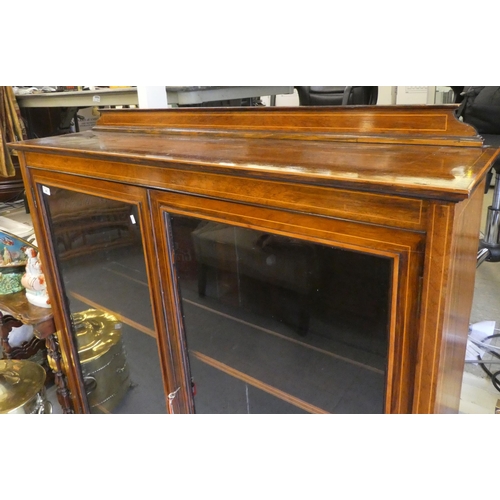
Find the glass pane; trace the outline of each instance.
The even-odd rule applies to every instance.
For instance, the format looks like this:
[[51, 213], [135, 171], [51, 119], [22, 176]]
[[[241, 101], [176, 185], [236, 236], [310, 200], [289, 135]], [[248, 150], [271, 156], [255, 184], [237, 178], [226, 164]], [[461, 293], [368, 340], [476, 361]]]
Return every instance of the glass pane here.
[[167, 413], [161, 373], [139, 222], [135, 205], [51, 187], [49, 195], [45, 195], [51, 226], [51, 233], [74, 329], [73, 334], [77, 346], [91, 413]]
[[384, 409], [388, 339], [389, 302], [392, 267], [391, 260], [240, 227], [175, 215], [170, 217], [191, 373], [195, 389], [194, 404], [197, 413], [382, 413]]

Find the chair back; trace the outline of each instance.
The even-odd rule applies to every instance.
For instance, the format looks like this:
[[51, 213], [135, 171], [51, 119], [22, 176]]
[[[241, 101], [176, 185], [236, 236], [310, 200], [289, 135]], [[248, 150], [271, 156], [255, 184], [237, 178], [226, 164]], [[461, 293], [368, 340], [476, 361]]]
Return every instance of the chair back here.
[[311, 86], [307, 87], [303, 86], [296, 86], [299, 97], [299, 104], [302, 106], [329, 106], [352, 105], [376, 105], [378, 97], [378, 86]]

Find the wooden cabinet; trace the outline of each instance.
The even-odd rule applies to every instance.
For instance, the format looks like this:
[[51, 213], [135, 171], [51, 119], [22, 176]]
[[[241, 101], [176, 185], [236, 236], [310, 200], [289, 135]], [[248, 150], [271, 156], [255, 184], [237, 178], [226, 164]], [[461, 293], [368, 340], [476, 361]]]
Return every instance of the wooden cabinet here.
[[92, 131], [17, 144], [52, 301], [64, 371], [75, 412], [190, 413], [444, 413], [458, 410], [474, 278], [485, 175], [498, 150], [484, 146], [474, 129], [454, 119], [454, 106], [135, 110], [105, 111]]

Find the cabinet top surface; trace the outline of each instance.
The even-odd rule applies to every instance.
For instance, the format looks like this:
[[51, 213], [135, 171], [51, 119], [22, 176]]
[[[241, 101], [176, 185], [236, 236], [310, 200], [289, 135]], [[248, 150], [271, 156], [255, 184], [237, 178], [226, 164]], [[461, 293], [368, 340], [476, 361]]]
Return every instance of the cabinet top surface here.
[[[453, 115], [454, 107], [438, 106], [423, 106], [357, 107], [341, 108], [225, 108], [154, 110], [123, 110], [104, 113], [93, 131], [26, 141], [12, 145], [16, 150], [149, 165], [160, 168], [177, 168], [272, 179], [287, 182], [327, 185], [378, 192], [458, 200], [466, 198], [482, 179], [498, 152], [497, 148], [485, 147], [473, 128], [458, 121]], [[70, 162], [65, 162], [64, 171], [72, 173]], [[138, 179], [138, 184], [147, 185], [147, 179]]]

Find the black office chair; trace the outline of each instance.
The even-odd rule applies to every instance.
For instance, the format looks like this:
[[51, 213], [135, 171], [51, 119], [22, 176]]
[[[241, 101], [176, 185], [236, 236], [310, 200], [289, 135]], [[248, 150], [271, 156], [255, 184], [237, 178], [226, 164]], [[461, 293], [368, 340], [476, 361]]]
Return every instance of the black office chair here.
[[460, 103], [463, 101], [463, 97], [462, 92], [464, 91], [465, 87], [466, 86], [450, 86], [450, 89], [451, 87], [453, 93], [452, 102], [456, 103]]
[[299, 96], [299, 102], [300, 106], [330, 106], [353, 105], [376, 105], [378, 98], [378, 86], [295, 86]]

